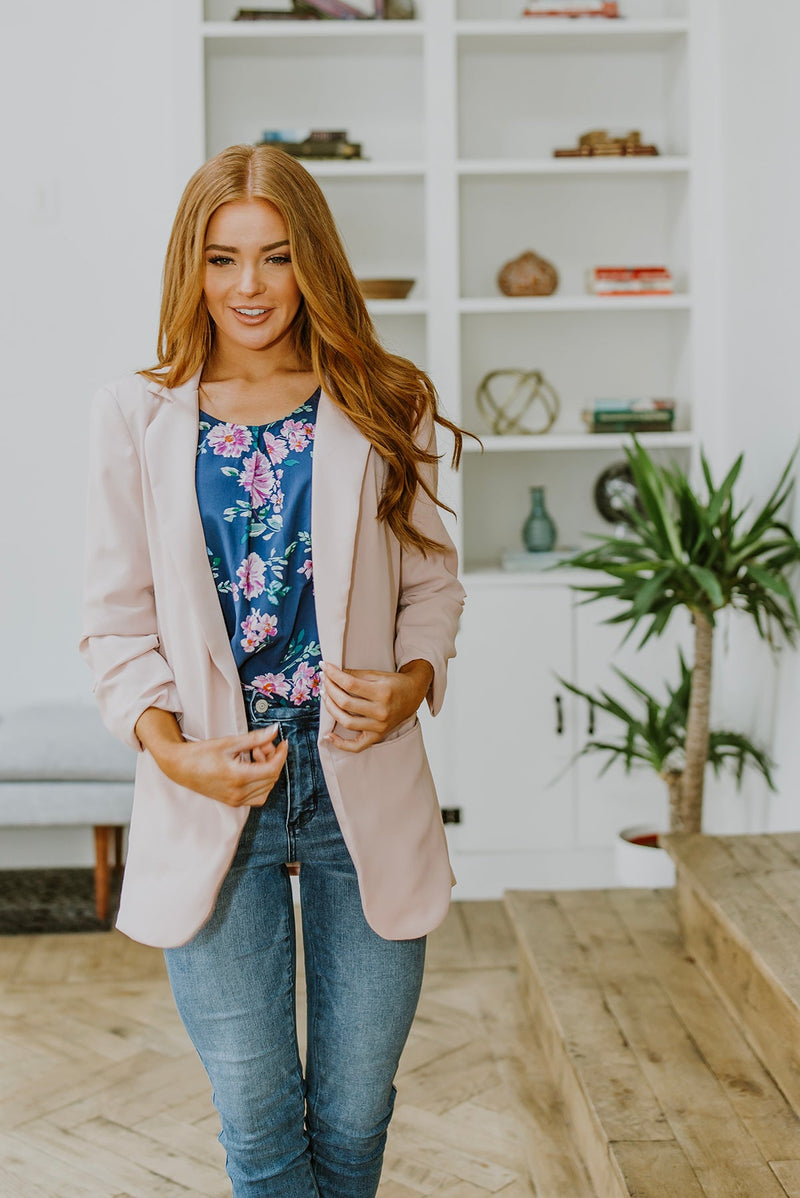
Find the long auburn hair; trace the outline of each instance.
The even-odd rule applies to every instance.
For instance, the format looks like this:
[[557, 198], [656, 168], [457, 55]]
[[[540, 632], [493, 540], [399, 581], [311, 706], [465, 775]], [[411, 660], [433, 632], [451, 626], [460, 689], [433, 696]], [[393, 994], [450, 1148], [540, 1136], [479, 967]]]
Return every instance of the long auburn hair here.
[[451, 465], [458, 468], [462, 449], [462, 431], [439, 412], [436, 389], [427, 374], [409, 360], [387, 351], [380, 343], [321, 188], [302, 164], [280, 149], [266, 145], [233, 145], [205, 162], [189, 180], [179, 204], [166, 253], [158, 341], [158, 364], [139, 373], [168, 387], [180, 385], [202, 367], [213, 347], [214, 327], [204, 299], [205, 240], [208, 224], [215, 210], [228, 201], [255, 198], [267, 200], [278, 209], [288, 229], [294, 273], [303, 298], [290, 332], [298, 360], [315, 374], [333, 400], [367, 438], [386, 464], [378, 513], [402, 544], [426, 551], [443, 547], [420, 532], [411, 521], [411, 510], [419, 488], [442, 509], [453, 511], [440, 501], [419, 467], [436, 463], [439, 457], [417, 443], [414, 435], [437, 424], [448, 430], [454, 441]]

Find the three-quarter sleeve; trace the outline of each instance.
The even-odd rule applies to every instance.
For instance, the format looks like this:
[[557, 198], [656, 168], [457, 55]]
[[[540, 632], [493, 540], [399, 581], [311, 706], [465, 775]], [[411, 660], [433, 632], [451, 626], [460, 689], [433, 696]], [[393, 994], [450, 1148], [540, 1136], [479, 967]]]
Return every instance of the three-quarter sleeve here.
[[[465, 593], [457, 574], [458, 564], [456, 548], [446, 530], [437, 506], [420, 487], [411, 510], [411, 521], [419, 531], [442, 545], [443, 549], [424, 552], [413, 546], [403, 546], [401, 552], [399, 603], [395, 627], [395, 660], [397, 668], [415, 659], [426, 659], [434, 669], [433, 679], [426, 698], [432, 715], [436, 715], [441, 708], [446, 686], [447, 663], [455, 654], [455, 641]], [[434, 422], [429, 420], [419, 435], [419, 440], [427, 452], [435, 453], [437, 449]], [[420, 472], [433, 493], [437, 494], [438, 464], [421, 464]]]
[[182, 711], [171, 667], [160, 651], [150, 555], [148, 546], [142, 491], [141, 466], [127, 422], [112, 391], [103, 387], [95, 396], [92, 406], [80, 653], [92, 672], [94, 691], [102, 719], [111, 732], [137, 751], [143, 747], [133, 729], [140, 715], [151, 705], [178, 714]]

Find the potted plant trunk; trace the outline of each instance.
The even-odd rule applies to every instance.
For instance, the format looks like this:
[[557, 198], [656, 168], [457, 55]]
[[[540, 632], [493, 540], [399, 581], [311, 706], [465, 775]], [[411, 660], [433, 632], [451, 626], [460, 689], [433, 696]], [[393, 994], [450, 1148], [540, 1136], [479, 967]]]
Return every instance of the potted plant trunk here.
[[626, 454], [638, 494], [637, 504], [626, 509], [629, 523], [626, 534], [597, 537], [597, 544], [562, 564], [603, 575], [601, 579], [574, 588], [588, 596], [584, 603], [610, 597], [618, 602], [619, 612], [606, 622], [629, 626], [627, 635], [643, 629], [640, 646], [653, 636], [661, 636], [676, 610], [688, 610], [693, 625], [694, 649], [691, 667], [681, 657], [679, 682], [663, 703], [626, 675], [621, 677], [641, 708], [635, 712], [603, 690], [597, 696], [571, 687], [620, 722], [620, 739], [588, 742], [583, 751], [608, 751], [607, 767], [621, 760], [627, 769], [640, 762], [658, 771], [668, 788], [671, 833], [702, 832], [704, 782], [709, 762], [717, 770], [729, 763], [740, 781], [745, 764], [754, 765], [772, 787], [769, 758], [739, 733], [710, 730], [710, 707], [713, 666], [713, 634], [718, 613], [729, 607], [750, 616], [761, 639], [772, 647], [780, 637], [793, 645], [799, 625], [797, 606], [790, 585], [790, 574], [800, 557], [800, 545], [782, 514], [793, 488], [792, 457], [764, 505], [748, 519], [750, 504], [738, 504], [733, 491], [744, 461], [741, 454], [719, 486], [714, 483], [706, 457], [701, 453], [703, 488], [699, 494], [680, 467], [656, 465], [635, 437]]

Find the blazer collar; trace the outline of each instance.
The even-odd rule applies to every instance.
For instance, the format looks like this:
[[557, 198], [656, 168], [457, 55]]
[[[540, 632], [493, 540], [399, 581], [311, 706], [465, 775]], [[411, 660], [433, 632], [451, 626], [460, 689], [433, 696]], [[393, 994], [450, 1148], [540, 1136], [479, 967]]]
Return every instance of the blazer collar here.
[[[145, 435], [144, 462], [159, 519], [161, 535], [185, 595], [187, 620], [193, 620], [217, 667], [232, 687], [239, 690], [239, 679], [206, 549], [205, 536], [196, 496], [195, 473], [199, 413], [198, 390], [202, 367], [188, 380], [174, 389], [150, 382], [147, 390], [168, 400], [156, 414]], [[316, 615], [323, 658], [341, 666], [362, 486], [371, 444], [323, 389], [319, 400], [312, 467], [312, 546]]]

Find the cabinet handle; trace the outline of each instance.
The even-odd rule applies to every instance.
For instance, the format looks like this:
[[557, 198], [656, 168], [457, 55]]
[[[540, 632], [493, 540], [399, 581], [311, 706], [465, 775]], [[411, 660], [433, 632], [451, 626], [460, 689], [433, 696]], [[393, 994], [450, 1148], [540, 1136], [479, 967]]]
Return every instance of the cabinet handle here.
[[588, 700], [588, 714], [587, 735], [591, 737], [595, 735], [595, 704], [590, 700]]
[[562, 700], [560, 695], [556, 695], [554, 698], [556, 713], [556, 723], [555, 730], [557, 735], [563, 735], [564, 730], [563, 707]]

